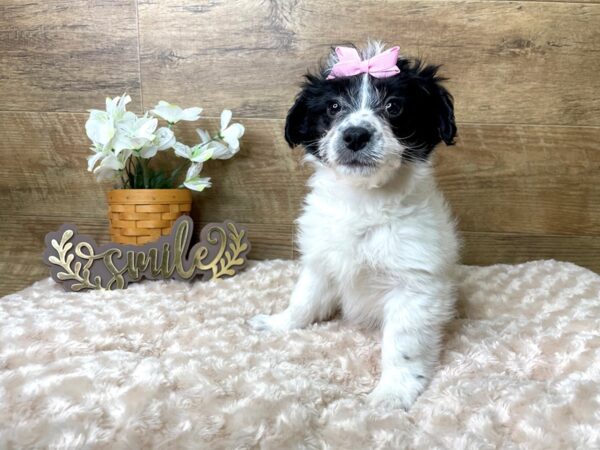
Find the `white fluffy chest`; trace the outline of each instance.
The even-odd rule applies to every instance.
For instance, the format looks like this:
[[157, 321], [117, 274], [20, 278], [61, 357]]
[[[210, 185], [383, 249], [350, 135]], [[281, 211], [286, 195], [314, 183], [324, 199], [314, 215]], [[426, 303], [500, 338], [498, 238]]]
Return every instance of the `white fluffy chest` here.
[[305, 210], [299, 221], [299, 244], [303, 257], [321, 266], [341, 281], [347, 276], [353, 276], [359, 271], [367, 269], [378, 271], [392, 271], [406, 269], [420, 270], [429, 268], [440, 255], [440, 251], [445, 247], [443, 234], [447, 232], [445, 224], [449, 219], [438, 216], [444, 212], [432, 210], [432, 205], [404, 205], [395, 201], [374, 203], [370, 205], [358, 203], [352, 204], [310, 194]]
[[376, 191], [358, 192], [341, 187], [321, 186], [317, 185], [307, 198], [303, 214], [298, 220], [299, 229], [298, 244], [301, 251], [304, 264], [309, 264], [320, 273], [326, 274], [340, 295], [345, 315], [365, 319], [370, 322], [376, 322], [381, 316], [386, 292], [403, 283], [414, 273], [437, 273], [444, 267], [456, 260], [457, 246], [452, 220], [441, 196], [431, 182], [431, 190], [425, 190], [423, 194], [403, 197], [392, 192], [383, 194]]

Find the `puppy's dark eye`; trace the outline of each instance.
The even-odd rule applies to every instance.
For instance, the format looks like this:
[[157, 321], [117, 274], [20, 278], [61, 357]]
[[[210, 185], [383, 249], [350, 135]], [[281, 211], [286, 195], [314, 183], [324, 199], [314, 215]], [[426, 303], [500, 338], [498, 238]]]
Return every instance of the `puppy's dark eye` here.
[[397, 100], [389, 100], [385, 105], [384, 109], [387, 116], [390, 117], [395, 117], [399, 116], [402, 112], [403, 109], [401, 103]]
[[341, 111], [341, 107], [339, 103], [337, 101], [333, 101], [328, 104], [327, 113], [332, 117], [336, 115]]

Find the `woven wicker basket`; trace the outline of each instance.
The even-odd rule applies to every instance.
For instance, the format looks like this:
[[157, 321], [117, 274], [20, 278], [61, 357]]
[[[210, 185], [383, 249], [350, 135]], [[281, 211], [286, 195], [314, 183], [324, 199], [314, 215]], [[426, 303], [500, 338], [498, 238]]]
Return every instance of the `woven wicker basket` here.
[[192, 195], [188, 189], [117, 189], [109, 192], [108, 197], [111, 241], [123, 244], [143, 244], [157, 240], [160, 236], [169, 234], [172, 226], [178, 217], [191, 211]]

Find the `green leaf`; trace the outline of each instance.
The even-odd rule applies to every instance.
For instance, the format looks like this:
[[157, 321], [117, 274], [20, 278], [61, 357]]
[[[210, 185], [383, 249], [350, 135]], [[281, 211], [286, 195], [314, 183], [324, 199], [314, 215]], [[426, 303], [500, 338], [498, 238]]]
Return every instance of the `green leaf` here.
[[138, 160], [136, 160], [135, 171], [134, 189], [143, 189], [144, 187], [144, 183], [143, 170], [142, 163]]
[[129, 160], [126, 168], [127, 178], [129, 188], [133, 188], [135, 183], [135, 179], [134, 172], [131, 166], [135, 164], [132, 162], [133, 158], [129, 158], [131, 159]]
[[174, 187], [175, 181], [184, 166], [182, 164], [172, 171], [172, 172], [168, 179], [170, 187]]
[[166, 177], [162, 171], [157, 171], [159, 172], [156, 172], [154, 177], [152, 181], [155, 188], [163, 188], [165, 183]]

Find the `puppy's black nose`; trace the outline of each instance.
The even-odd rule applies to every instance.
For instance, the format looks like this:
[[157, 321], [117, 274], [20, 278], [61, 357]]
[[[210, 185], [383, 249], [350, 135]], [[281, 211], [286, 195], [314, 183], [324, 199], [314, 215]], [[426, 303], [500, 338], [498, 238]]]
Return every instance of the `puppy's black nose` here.
[[371, 137], [371, 132], [365, 128], [361, 127], [354, 126], [346, 129], [343, 134], [343, 139], [347, 147], [353, 151], [357, 151], [365, 147], [365, 146]]

